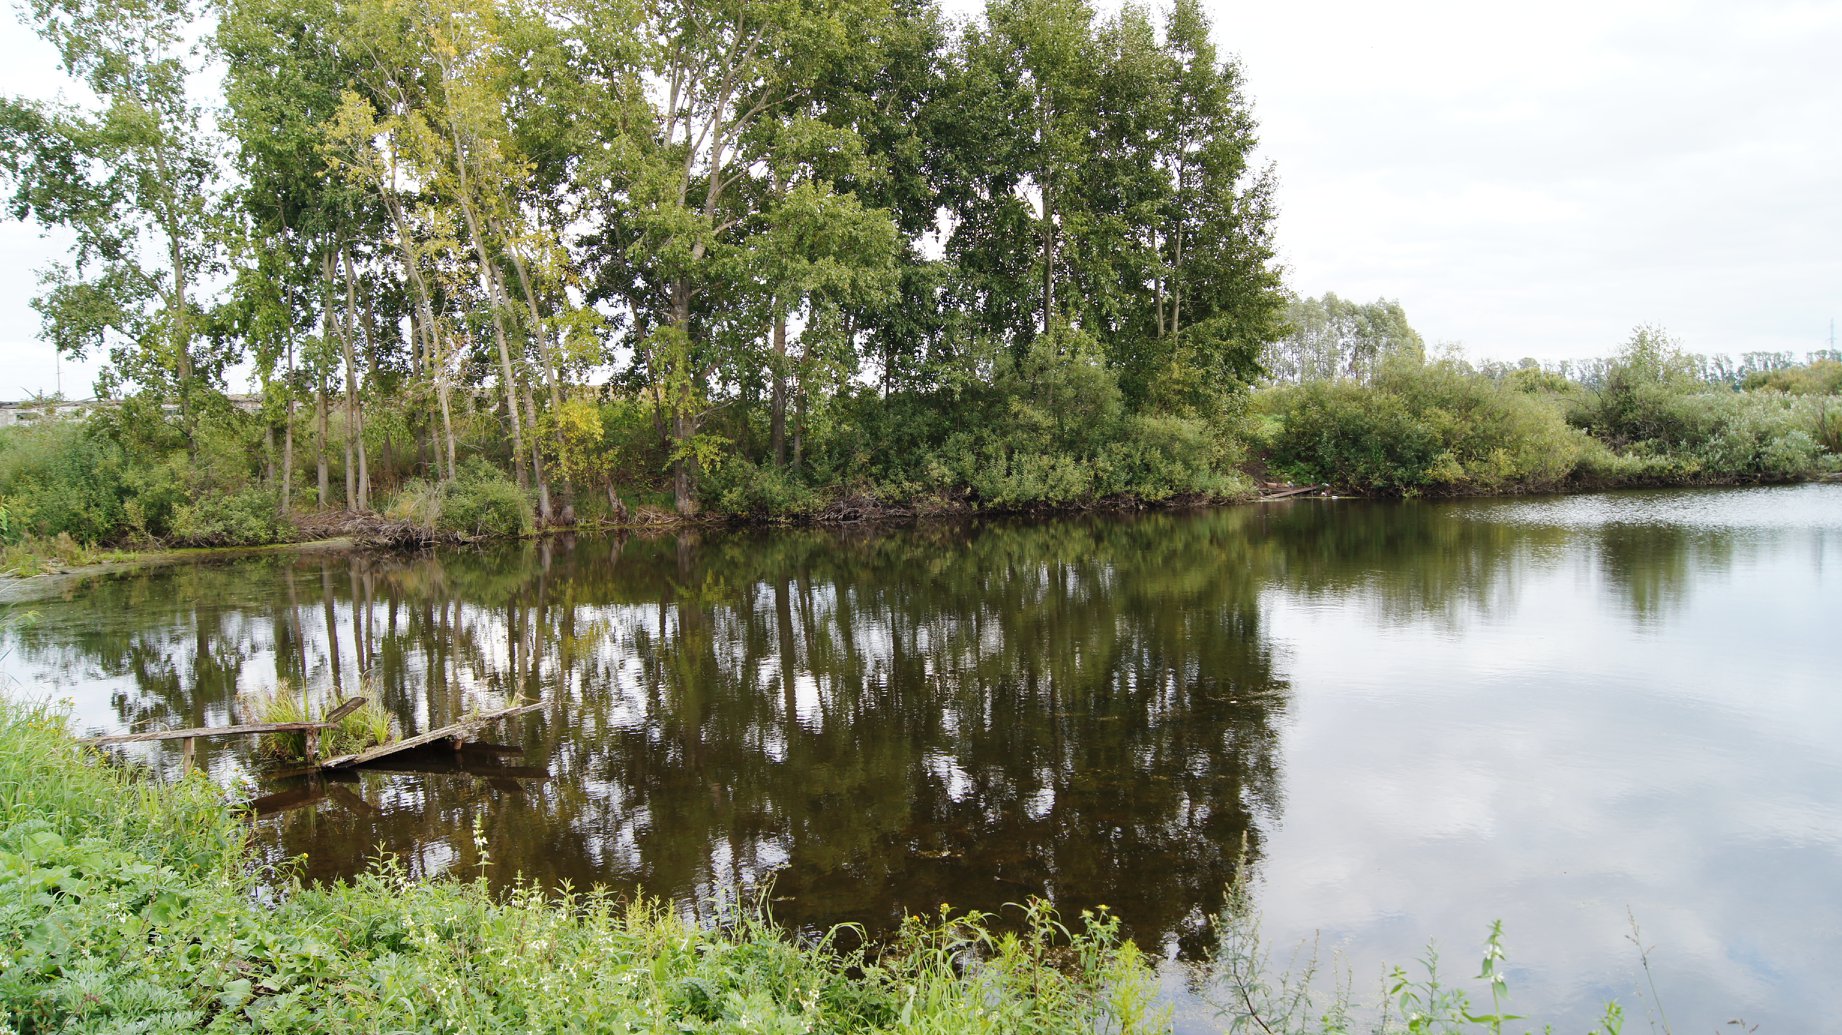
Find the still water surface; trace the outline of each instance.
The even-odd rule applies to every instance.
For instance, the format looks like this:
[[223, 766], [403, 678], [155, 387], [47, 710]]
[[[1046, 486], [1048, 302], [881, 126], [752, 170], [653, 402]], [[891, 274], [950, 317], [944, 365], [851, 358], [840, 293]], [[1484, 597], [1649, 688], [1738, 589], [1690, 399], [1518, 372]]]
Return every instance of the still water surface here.
[[[1801, 487], [1450, 503], [1302, 502], [1191, 513], [830, 533], [801, 531], [568, 539], [412, 556], [280, 556], [23, 585], [6, 591], [40, 616], [8, 637], [0, 670], [13, 695], [68, 698], [83, 733], [236, 723], [236, 693], [286, 682], [327, 701], [365, 688], [414, 733], [523, 692], [546, 706], [498, 731], [496, 748], [428, 752], [333, 783], [267, 776], [239, 741], [200, 742], [208, 771], [265, 798], [255, 840], [271, 862], [299, 856], [314, 878], [350, 875], [381, 848], [423, 872], [472, 871], [474, 823], [485, 829], [497, 877], [608, 884], [693, 903], [769, 885], [777, 918], [806, 930], [856, 920], [876, 933], [939, 903], [994, 911], [1034, 893], [1071, 909], [1107, 903], [1143, 947], [1160, 954], [1182, 1029], [1207, 1030], [1211, 1018], [1185, 977], [1245, 847], [1266, 934], [1282, 950], [1313, 940], [1371, 1000], [1387, 964], [1412, 962], [1434, 940], [1455, 976], [1469, 977], [1491, 919], [1505, 920], [1514, 1009], [1579, 1030], [1614, 996], [1642, 1023], [1651, 1005], [1627, 915], [1641, 923], [1663, 1005], [1677, 1030], [1708, 1030], [1735, 1016], [1774, 1031], [1832, 1031], [1842, 980], [1842, 485]], [[145, 747], [136, 758], [176, 771], [178, 748]]]

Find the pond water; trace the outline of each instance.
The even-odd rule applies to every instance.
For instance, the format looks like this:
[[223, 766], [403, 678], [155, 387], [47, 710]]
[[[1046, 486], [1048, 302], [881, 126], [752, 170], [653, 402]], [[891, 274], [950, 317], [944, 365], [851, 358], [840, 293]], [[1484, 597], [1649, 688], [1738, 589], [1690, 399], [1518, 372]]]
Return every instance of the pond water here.
[[[315, 879], [352, 874], [381, 849], [421, 872], [473, 872], [475, 824], [485, 832], [495, 878], [610, 885], [692, 904], [767, 886], [776, 918], [807, 931], [855, 920], [875, 934], [941, 902], [988, 911], [1039, 894], [1070, 910], [1106, 903], [1164, 967], [1181, 1029], [1210, 1030], [1210, 1013], [1186, 976], [1242, 857], [1276, 958], [1310, 942], [1372, 1001], [1389, 963], [1412, 964], [1435, 941], [1452, 977], [1471, 977], [1491, 920], [1505, 923], [1513, 1009], [1579, 1031], [1615, 996], [1641, 1026], [1654, 1006], [1628, 918], [1639, 922], [1663, 1010], [1677, 1030], [1709, 1030], [1736, 1016], [1780, 1032], [1824, 1029], [1842, 986], [1842, 485], [1442, 503], [1300, 502], [1197, 512], [830, 532], [783, 530], [619, 539], [582, 537], [408, 556], [274, 556], [17, 584], [4, 592], [38, 619], [7, 634], [0, 672], [13, 696], [67, 698], [82, 733], [236, 723], [238, 692], [289, 684], [322, 702], [364, 690], [414, 733], [523, 693], [544, 707], [502, 726], [487, 747], [424, 752], [337, 780], [275, 779], [236, 741], [201, 741], [200, 762], [219, 780], [265, 797], [255, 843], [269, 862], [297, 857]], [[176, 772], [178, 747], [137, 746], [131, 756]]]

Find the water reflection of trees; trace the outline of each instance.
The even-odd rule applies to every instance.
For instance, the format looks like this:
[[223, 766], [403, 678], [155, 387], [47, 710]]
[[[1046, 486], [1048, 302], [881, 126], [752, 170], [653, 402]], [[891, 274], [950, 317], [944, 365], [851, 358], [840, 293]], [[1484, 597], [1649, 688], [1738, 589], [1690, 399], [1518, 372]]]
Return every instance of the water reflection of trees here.
[[1594, 530], [1597, 566], [1610, 591], [1639, 623], [1654, 623], [1679, 610], [1696, 578], [1710, 571], [1724, 572], [1733, 568], [1742, 540], [1730, 531], [1657, 523], [1609, 523]]
[[[278, 822], [281, 852], [310, 851], [334, 873], [379, 842], [392, 851], [440, 843], [439, 859], [470, 857], [464, 834], [478, 814], [491, 830], [496, 868], [580, 883], [609, 880], [694, 898], [775, 875], [776, 913], [802, 925], [857, 919], [878, 928], [940, 901], [988, 909], [1044, 891], [1072, 904], [1110, 903], [1150, 940], [1199, 933], [1201, 911], [1216, 903], [1246, 834], [1258, 851], [1257, 816], [1278, 811], [1274, 718], [1286, 699], [1260, 632], [1247, 540], [1214, 525], [1163, 521], [930, 530], [861, 538], [809, 533], [524, 546], [407, 565], [381, 583], [386, 594], [414, 589], [396, 636], [381, 635], [373, 681], [394, 705], [430, 672], [445, 672], [452, 645], [497, 688], [542, 691], [548, 708], [526, 729], [528, 757], [546, 759], [553, 779], [516, 786], [516, 800], [497, 800], [480, 779], [428, 778], [399, 810], [385, 803], [377, 815], [300, 815]], [[370, 774], [364, 797], [389, 804], [413, 779]]]
[[1546, 562], [1549, 548], [1565, 543], [1569, 533], [1564, 529], [1465, 519], [1446, 505], [1426, 503], [1377, 504], [1345, 501], [1328, 505], [1305, 501], [1265, 515], [1260, 532], [1269, 542], [1270, 580], [1292, 593], [1317, 598], [1368, 600], [1381, 620], [1398, 626], [1428, 620], [1456, 627], [1470, 620], [1510, 615], [1531, 567]]
[[[300, 557], [171, 569], [85, 583], [68, 601], [36, 605], [44, 620], [13, 635], [23, 656], [86, 668], [117, 687], [112, 715], [78, 718], [94, 729], [234, 722], [236, 690], [286, 681], [328, 699], [365, 687], [412, 729], [428, 728], [515, 693], [542, 697], [546, 708], [510, 733], [548, 780], [476, 766], [425, 774], [363, 773], [353, 796], [264, 820], [261, 838], [275, 858], [305, 853], [314, 875], [349, 874], [380, 847], [428, 870], [470, 863], [475, 820], [488, 830], [497, 876], [622, 885], [691, 900], [774, 876], [777, 914], [803, 926], [859, 919], [875, 929], [941, 901], [988, 910], [1037, 892], [1071, 905], [1110, 903], [1145, 942], [1193, 939], [1229, 878], [1244, 837], [1255, 855], [1282, 802], [1275, 730], [1290, 697], [1260, 616], [1261, 592], [1372, 600], [1390, 623], [1511, 613], [1526, 574], [1582, 535], [1639, 615], [1685, 583], [1686, 539], [1469, 519], [1440, 506], [1306, 505], [1031, 524], [938, 525], [881, 533], [692, 534], [654, 539], [563, 539], [413, 557]], [[247, 765], [238, 745], [221, 745], [220, 763]], [[1702, 543], [1694, 560], [1731, 558]]]

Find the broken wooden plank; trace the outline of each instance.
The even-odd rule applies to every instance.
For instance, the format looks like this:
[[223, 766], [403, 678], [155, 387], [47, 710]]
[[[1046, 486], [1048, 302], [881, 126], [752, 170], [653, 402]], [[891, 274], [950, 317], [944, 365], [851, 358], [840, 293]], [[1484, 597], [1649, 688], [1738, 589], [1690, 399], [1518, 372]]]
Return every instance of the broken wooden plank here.
[[365, 703], [365, 699], [361, 697], [347, 699], [320, 720], [321, 725], [331, 725], [337, 722], [362, 708]]
[[1312, 485], [1293, 488], [1282, 491], [1264, 495], [1260, 498], [1260, 502], [1267, 502], [1290, 498], [1308, 493], [1317, 492], [1327, 489], [1328, 485]]
[[176, 730], [110, 735], [78, 739], [77, 743], [100, 746], [104, 745], [175, 740], [192, 740], [193, 738], [317, 731], [331, 725], [360, 708], [364, 703], [364, 698], [353, 698], [343, 702], [324, 718], [315, 721], [259, 724], [246, 724], [224, 727], [204, 727]]
[[358, 766], [394, 754], [459, 736], [486, 724], [535, 710], [541, 706], [540, 701], [464, 718], [458, 722], [432, 730], [419, 735], [354, 753], [328, 759], [321, 764], [328, 769]]

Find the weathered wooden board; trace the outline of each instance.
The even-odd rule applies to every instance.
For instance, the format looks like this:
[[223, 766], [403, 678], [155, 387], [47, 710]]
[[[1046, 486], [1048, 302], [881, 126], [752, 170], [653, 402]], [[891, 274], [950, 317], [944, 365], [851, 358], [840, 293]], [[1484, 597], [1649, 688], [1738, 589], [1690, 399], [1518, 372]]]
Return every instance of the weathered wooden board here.
[[1260, 497], [1260, 502], [1274, 501], [1325, 490], [1328, 486], [1322, 485], [1311, 485], [1265, 494]]
[[541, 701], [468, 717], [458, 722], [392, 743], [374, 747], [362, 752], [334, 757], [323, 762], [323, 767], [330, 769], [359, 766], [388, 756], [445, 740], [457, 739], [486, 724], [532, 711], [540, 707]]
[[105, 745], [174, 740], [190, 740], [194, 738], [316, 731], [332, 725], [364, 705], [364, 698], [353, 698], [345, 701], [322, 719], [309, 722], [251, 724], [223, 727], [204, 727], [176, 730], [110, 735], [78, 739], [78, 743], [93, 745]]

